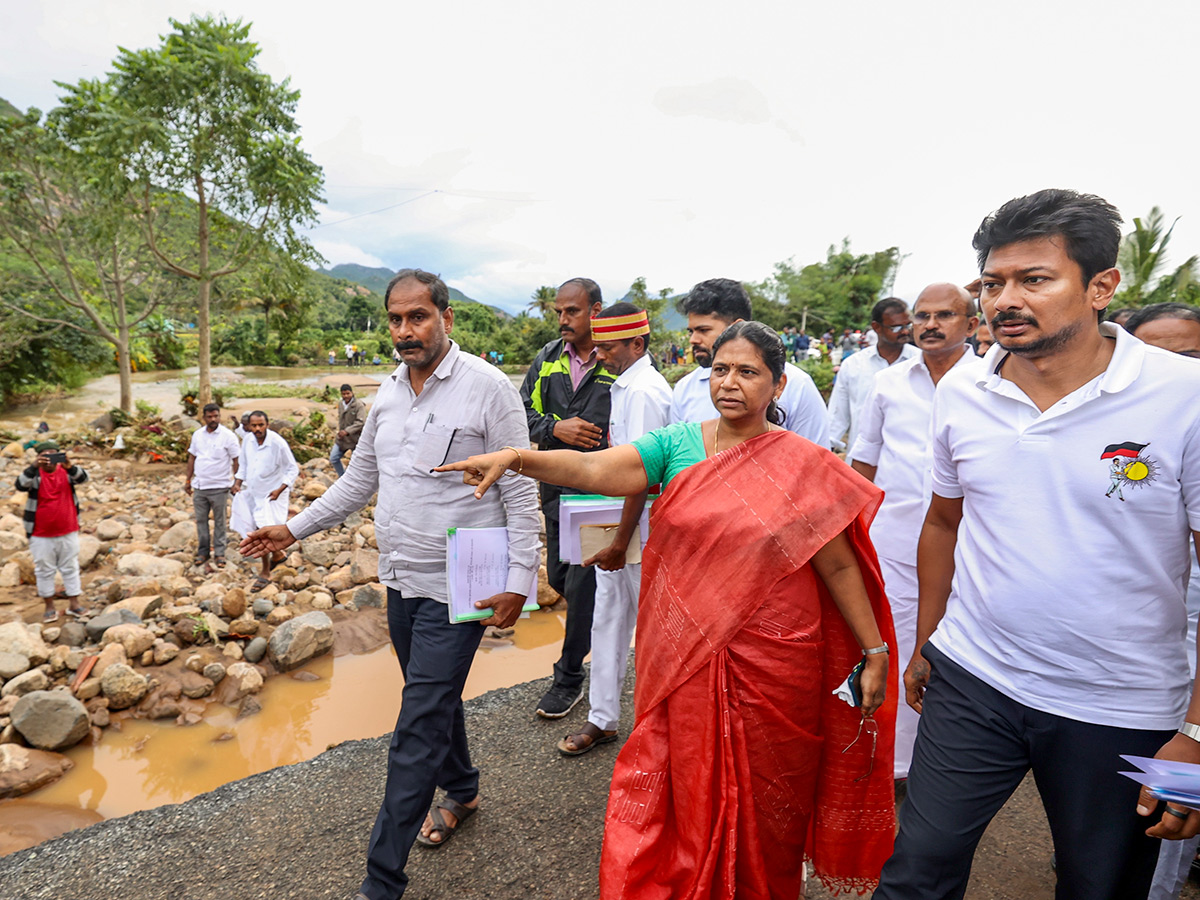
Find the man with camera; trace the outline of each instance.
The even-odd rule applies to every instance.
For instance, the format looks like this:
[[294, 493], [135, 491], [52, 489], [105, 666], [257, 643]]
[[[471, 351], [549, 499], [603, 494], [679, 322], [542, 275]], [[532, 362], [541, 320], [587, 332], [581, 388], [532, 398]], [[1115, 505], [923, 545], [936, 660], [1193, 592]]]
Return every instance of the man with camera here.
[[[16, 480], [16, 489], [27, 493], [23, 519], [34, 563], [38, 595], [45, 601], [44, 622], [53, 622], [58, 618], [54, 603], [56, 597], [63, 597], [69, 601], [68, 614], [78, 616], [85, 611], [78, 601], [81, 590], [79, 562], [79, 506], [74, 487], [89, 478], [84, 468], [70, 462], [66, 452], [61, 452], [58, 443], [51, 440], [38, 443], [35, 448], [38, 455], [34, 464], [25, 469]], [[56, 574], [62, 575], [64, 591], [60, 594], [56, 593]]]

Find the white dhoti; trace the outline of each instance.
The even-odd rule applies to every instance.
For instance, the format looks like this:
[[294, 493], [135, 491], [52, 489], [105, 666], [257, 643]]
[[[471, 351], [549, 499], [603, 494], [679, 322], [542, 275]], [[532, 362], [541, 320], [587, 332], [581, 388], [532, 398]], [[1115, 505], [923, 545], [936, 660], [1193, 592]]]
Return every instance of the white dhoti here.
[[248, 488], [244, 487], [233, 499], [230, 527], [244, 536], [256, 529], [286, 523], [288, 515], [290, 490], [284, 490], [277, 499], [272, 501], [269, 496], [270, 490], [258, 496], [253, 493]]
[[[268, 430], [261, 445], [253, 434], [249, 434], [242, 442], [237, 478], [242, 481], [242, 488], [234, 497], [229, 526], [244, 536], [258, 528], [287, 523], [290, 486], [298, 476], [299, 470], [289, 446], [279, 434]], [[270, 494], [283, 487], [276, 500], [270, 500]]]
[[617, 571], [596, 570], [596, 587], [591, 636], [591, 668], [589, 680], [589, 722], [602, 730], [616, 730], [620, 717], [620, 700], [630, 647], [636, 626], [638, 601], [642, 568], [640, 564], [629, 564]]
[[905, 702], [904, 671], [915, 650], [917, 625], [918, 595], [917, 570], [915, 566], [881, 557], [879, 559], [885, 590], [893, 616], [897, 645], [892, 652], [889, 665], [894, 673], [888, 690], [896, 691], [899, 698], [896, 721], [894, 777], [900, 779], [907, 777], [912, 758], [912, 754], [920, 716]]

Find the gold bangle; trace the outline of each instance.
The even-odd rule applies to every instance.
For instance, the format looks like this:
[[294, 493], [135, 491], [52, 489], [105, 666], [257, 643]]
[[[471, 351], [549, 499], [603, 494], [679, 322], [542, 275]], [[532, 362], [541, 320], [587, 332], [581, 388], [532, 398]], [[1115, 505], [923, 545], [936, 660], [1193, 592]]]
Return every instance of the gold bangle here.
[[506, 446], [501, 449], [511, 450], [517, 454], [519, 463], [519, 467], [515, 474], [517, 475], [521, 475], [523, 471], [523, 457], [519, 449], [513, 446]]

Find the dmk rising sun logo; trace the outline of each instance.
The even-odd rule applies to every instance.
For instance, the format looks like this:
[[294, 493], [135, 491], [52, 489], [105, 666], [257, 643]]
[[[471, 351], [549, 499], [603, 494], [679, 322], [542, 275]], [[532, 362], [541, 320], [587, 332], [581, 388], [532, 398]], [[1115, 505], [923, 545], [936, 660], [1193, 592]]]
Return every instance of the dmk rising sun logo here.
[[1147, 487], [1157, 479], [1159, 467], [1155, 460], [1144, 452], [1149, 443], [1124, 442], [1107, 446], [1101, 456], [1101, 460], [1111, 460], [1109, 469], [1110, 487], [1105, 496], [1110, 497], [1115, 495], [1118, 500], [1124, 501], [1123, 490]]

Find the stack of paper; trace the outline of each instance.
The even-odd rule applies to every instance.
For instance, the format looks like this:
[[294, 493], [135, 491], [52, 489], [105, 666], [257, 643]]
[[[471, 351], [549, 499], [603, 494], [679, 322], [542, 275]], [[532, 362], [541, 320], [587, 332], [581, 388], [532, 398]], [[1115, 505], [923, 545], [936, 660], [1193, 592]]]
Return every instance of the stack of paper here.
[[[560, 527], [559, 532], [559, 554], [562, 561], [575, 565], [580, 565], [600, 550], [610, 545], [622, 515], [625, 498], [596, 495], [568, 495], [561, 496], [559, 504]], [[649, 511], [653, 498], [649, 498], [629, 545], [626, 557], [627, 564], [641, 562], [641, 551], [649, 534]]]
[[1143, 771], [1137, 772], [1121, 772], [1121, 774], [1149, 788], [1152, 795], [1158, 799], [1194, 808], [1200, 810], [1200, 765], [1125, 755], [1120, 757]]
[[[477, 609], [474, 604], [506, 591], [508, 574], [508, 539], [506, 527], [456, 527], [448, 530], [447, 548], [448, 611], [450, 623], [476, 621], [489, 617], [492, 613], [491, 609]], [[535, 573], [523, 611], [537, 610], [537, 578]]]

